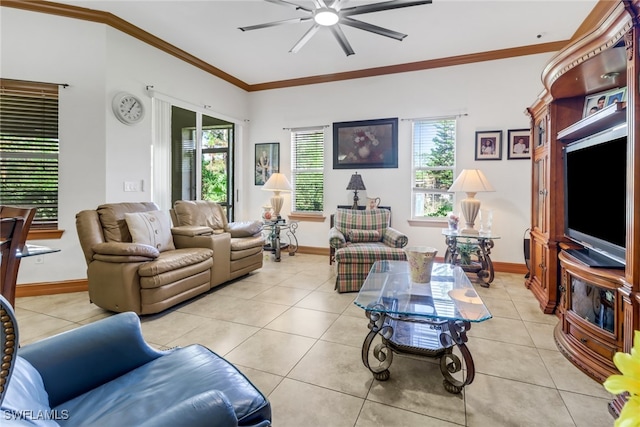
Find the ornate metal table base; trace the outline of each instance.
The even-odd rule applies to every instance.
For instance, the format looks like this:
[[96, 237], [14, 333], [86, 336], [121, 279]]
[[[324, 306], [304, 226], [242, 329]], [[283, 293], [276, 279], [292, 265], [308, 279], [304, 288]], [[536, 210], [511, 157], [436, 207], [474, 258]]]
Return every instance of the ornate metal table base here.
[[[456, 394], [461, 392], [464, 386], [472, 383], [475, 375], [474, 361], [466, 344], [468, 340], [467, 332], [470, 328], [470, 322], [459, 320], [443, 320], [398, 316], [394, 316], [377, 311], [367, 310], [366, 314], [370, 321], [368, 326], [370, 331], [364, 341], [362, 348], [362, 362], [373, 374], [374, 378], [380, 381], [387, 381], [390, 376], [389, 368], [393, 360], [393, 353], [405, 353], [428, 357], [440, 357], [440, 370], [444, 377], [443, 386], [448, 392]], [[415, 338], [423, 338], [427, 341], [432, 338], [433, 348], [420, 347], [409, 345]], [[369, 359], [370, 350], [379, 363], [375, 366], [371, 366]], [[377, 344], [371, 350], [371, 345], [378, 334], [381, 338], [381, 342]], [[459, 349], [462, 359], [452, 352], [454, 344]], [[420, 325], [421, 329], [427, 327], [431, 332], [417, 331], [415, 325]], [[458, 379], [452, 375], [462, 372], [462, 379]], [[422, 333], [419, 337], [412, 335]]]
[[[490, 257], [491, 249], [495, 246], [492, 238], [480, 236], [461, 236], [447, 235], [445, 238], [447, 249], [443, 260], [447, 263], [458, 265], [466, 272], [475, 272], [482, 282], [480, 286], [488, 287], [495, 277], [493, 264]], [[469, 264], [462, 264], [457, 260], [460, 253], [458, 246], [458, 238], [476, 239], [476, 241], [472, 243], [465, 242], [465, 244], [474, 246], [474, 250], [473, 254], [477, 257], [477, 262], [473, 262]]]
[[[294, 256], [298, 249], [298, 241], [295, 233], [298, 227], [298, 222], [292, 222], [287, 223], [283, 222], [272, 222], [270, 223], [265, 223], [264, 228], [268, 233], [267, 240], [268, 244], [264, 246], [264, 250], [269, 251], [274, 253], [274, 259], [277, 263], [281, 261], [281, 249], [287, 249], [290, 256]], [[281, 231], [284, 230], [286, 234], [286, 242], [281, 242]]]

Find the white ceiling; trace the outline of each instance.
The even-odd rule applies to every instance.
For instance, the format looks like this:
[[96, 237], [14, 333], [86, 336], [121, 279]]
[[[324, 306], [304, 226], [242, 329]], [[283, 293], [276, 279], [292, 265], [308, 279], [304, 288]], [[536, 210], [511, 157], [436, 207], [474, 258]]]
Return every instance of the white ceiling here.
[[[249, 84], [255, 84], [421, 61], [570, 39], [599, 0], [433, 0], [432, 4], [360, 15], [357, 19], [407, 34], [402, 42], [342, 25], [344, 32], [356, 55], [346, 56], [330, 32], [323, 27], [296, 55], [288, 52], [312, 24], [299, 23], [243, 32], [238, 27], [305, 16], [293, 8], [258, 0], [196, 0], [192, 1], [152, 0], [86, 0], [56, 2], [109, 12]], [[381, 0], [348, 0], [348, 6], [376, 3]], [[311, 1], [301, 0], [297, 3], [313, 8]]]

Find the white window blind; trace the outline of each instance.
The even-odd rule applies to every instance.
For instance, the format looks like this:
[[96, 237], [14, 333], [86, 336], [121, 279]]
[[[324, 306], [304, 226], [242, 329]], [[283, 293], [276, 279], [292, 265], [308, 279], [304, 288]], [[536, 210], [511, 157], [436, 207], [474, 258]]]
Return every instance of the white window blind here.
[[413, 122], [412, 179], [412, 218], [416, 219], [425, 218], [443, 218], [453, 209], [453, 194], [446, 192], [453, 182], [455, 166], [456, 126], [456, 119], [452, 118], [446, 118], [417, 120]]
[[292, 212], [323, 212], [324, 203], [324, 129], [319, 127], [300, 130], [292, 130], [291, 134], [292, 158]]
[[58, 125], [58, 85], [52, 84], [27, 82], [14, 80], [0, 79], [0, 204], [38, 208], [31, 228], [56, 229], [58, 221], [58, 160], [59, 148]]

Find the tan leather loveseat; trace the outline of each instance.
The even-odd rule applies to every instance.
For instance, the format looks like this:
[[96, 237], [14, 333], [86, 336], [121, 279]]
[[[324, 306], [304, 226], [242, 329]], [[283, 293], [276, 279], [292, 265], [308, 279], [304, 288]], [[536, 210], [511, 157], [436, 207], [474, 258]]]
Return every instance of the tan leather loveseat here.
[[209, 248], [213, 250], [213, 275], [211, 281], [213, 287], [244, 275], [262, 267], [264, 239], [262, 235], [262, 225], [259, 221], [237, 222], [228, 222], [226, 215], [222, 207], [215, 202], [178, 200], [174, 204], [172, 215], [175, 228], [173, 229], [175, 242], [182, 247], [192, 246]]
[[118, 203], [101, 205], [95, 210], [83, 210], [76, 215], [76, 228], [88, 267], [87, 272], [90, 301], [103, 308], [115, 312], [133, 311], [138, 314], [149, 314], [159, 312], [209, 290], [211, 286], [213, 259], [213, 249], [205, 247], [182, 247], [179, 239], [172, 239], [169, 212], [160, 212], [153, 202], [139, 203]]

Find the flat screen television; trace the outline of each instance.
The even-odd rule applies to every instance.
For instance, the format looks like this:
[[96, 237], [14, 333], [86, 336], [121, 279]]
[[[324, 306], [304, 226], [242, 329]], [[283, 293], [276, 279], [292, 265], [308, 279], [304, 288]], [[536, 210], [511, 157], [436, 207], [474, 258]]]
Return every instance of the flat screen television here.
[[571, 250], [567, 251], [577, 259], [590, 267], [612, 268], [624, 268], [626, 249], [626, 186], [627, 164], [627, 126], [624, 124], [571, 143], [564, 147], [564, 190], [565, 194], [564, 211], [564, 235], [580, 244], [584, 249]]

